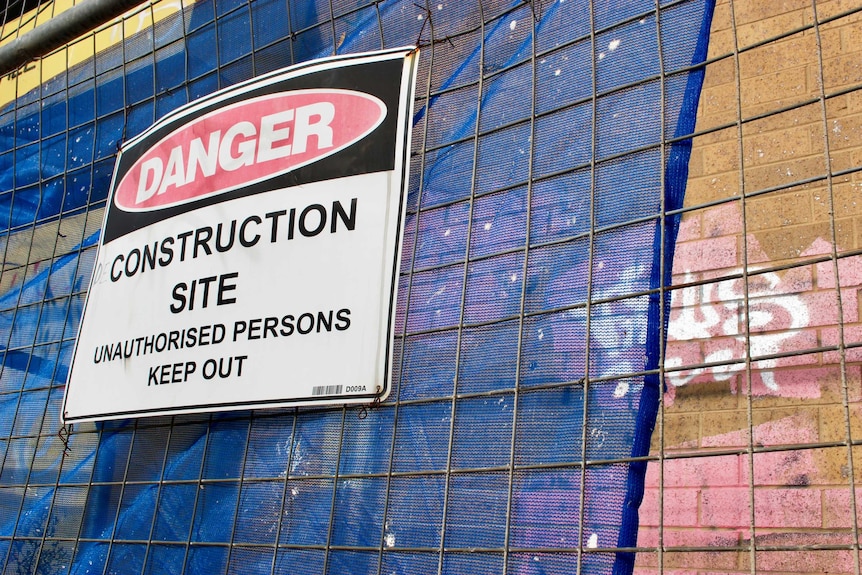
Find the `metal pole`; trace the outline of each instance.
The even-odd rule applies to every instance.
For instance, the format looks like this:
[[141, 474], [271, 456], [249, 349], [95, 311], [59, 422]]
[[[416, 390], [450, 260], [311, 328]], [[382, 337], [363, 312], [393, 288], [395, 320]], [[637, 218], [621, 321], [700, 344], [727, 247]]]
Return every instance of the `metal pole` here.
[[6, 74], [15, 70], [30, 61], [45, 55], [111, 20], [120, 16], [131, 8], [141, 4], [141, 0], [87, 0], [77, 4], [9, 43], [0, 47], [0, 75]]

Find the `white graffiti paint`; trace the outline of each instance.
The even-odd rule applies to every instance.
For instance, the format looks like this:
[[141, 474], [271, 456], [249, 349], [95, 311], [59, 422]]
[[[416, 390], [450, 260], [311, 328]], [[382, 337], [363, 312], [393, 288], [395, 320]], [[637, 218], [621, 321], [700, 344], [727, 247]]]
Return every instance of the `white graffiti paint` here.
[[[746, 343], [745, 326], [748, 321], [748, 353], [751, 358], [770, 356], [782, 352], [782, 344], [810, 323], [809, 308], [800, 296], [782, 289], [780, 276], [773, 272], [748, 276], [747, 307], [744, 279], [738, 278], [684, 288], [673, 293], [674, 304], [668, 329], [668, 350], [664, 367], [669, 370], [702, 363], [718, 363], [714, 366], [667, 372], [667, 380], [672, 386], [679, 387], [704, 374], [709, 374], [715, 381], [726, 381], [744, 369]], [[754, 360], [751, 365], [758, 373], [765, 387], [772, 392], [780, 392], [773, 369], [777, 366], [777, 358]], [[681, 346], [674, 346], [672, 341], [708, 341], [723, 337], [724, 346], [699, 354]], [[683, 281], [690, 284], [695, 278], [687, 270]]]

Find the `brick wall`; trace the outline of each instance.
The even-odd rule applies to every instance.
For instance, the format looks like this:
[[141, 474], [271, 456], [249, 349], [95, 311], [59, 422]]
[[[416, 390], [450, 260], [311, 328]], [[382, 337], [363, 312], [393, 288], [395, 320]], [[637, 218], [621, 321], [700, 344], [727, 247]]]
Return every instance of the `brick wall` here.
[[[811, 0], [733, 0], [719, 0], [712, 29], [710, 57], [699, 112], [686, 199], [687, 210], [680, 232], [674, 264], [674, 290], [666, 356], [668, 388], [652, 451], [670, 458], [649, 466], [639, 545], [666, 548], [661, 558], [664, 573], [750, 573], [753, 559], [758, 573], [854, 573], [856, 559], [847, 547], [853, 537], [849, 480], [851, 471], [862, 496], [862, 447], [854, 448], [852, 465], [846, 445], [845, 384], [853, 439], [862, 439], [862, 348], [851, 347], [862, 341], [859, 301], [862, 284], [862, 256], [852, 255], [862, 248], [862, 171], [862, 118], [862, 11], [862, 0], [816, 1], [817, 31]], [[637, 573], [656, 573], [658, 553], [640, 553]], [[841, 322], [846, 349], [844, 371], [837, 350]], [[834, 178], [827, 178], [827, 149]], [[739, 49], [738, 67], [733, 55], [735, 42]], [[673, 459], [684, 452], [700, 457]], [[842, 258], [832, 264], [833, 247]], [[801, 546], [821, 546], [817, 549], [797, 550]]]

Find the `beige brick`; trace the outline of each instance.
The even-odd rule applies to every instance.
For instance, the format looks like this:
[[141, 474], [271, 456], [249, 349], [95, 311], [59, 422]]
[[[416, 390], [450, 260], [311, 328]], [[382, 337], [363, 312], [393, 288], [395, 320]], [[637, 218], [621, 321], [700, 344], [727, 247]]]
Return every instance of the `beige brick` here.
[[[850, 53], [841, 53], [833, 57], [824, 58], [823, 67], [823, 79], [824, 89], [828, 92], [832, 90], [857, 84], [862, 82], [862, 60], [858, 51]], [[812, 73], [812, 80], [816, 81], [818, 74], [818, 70], [812, 67], [808, 73]]]
[[[702, 115], [696, 127], [697, 131], [704, 131], [712, 128], [735, 123], [738, 119], [737, 102], [737, 89], [735, 84], [723, 84], [703, 89], [701, 97], [700, 108]], [[734, 127], [734, 139], [737, 132]]]
[[768, 1], [754, 0], [744, 0], [732, 3], [735, 10], [736, 22], [737, 26], [742, 26], [748, 23], [760, 20], [771, 19], [779, 15], [797, 11], [810, 11], [810, 0], [772, 0]]
[[[742, 79], [741, 84], [741, 95], [743, 108], [752, 108], [752, 113], [758, 113], [791, 105], [802, 101], [810, 96], [810, 92], [805, 68], [801, 67], [795, 69], [785, 70]], [[762, 110], [754, 107], [768, 102], [769, 106]]]
[[[858, 361], [847, 361], [844, 368], [846, 373], [847, 401], [854, 404], [862, 401], [862, 375], [860, 375], [860, 366]], [[842, 402], [843, 401], [844, 391], [837, 388], [836, 393]]]
[[[767, 166], [755, 167], [745, 170], [745, 183], [747, 192], [750, 193], [789, 184], [806, 179], [826, 175], [825, 158], [819, 155], [814, 155], [775, 163]], [[703, 160], [707, 162], [708, 158]]]
[[813, 450], [810, 452], [813, 457], [813, 466], [812, 474], [810, 475], [812, 482], [816, 481], [820, 485], [824, 485], [828, 484], [839, 485], [847, 481], [848, 477], [848, 459], [846, 447], [838, 447]]
[[713, 30], [711, 33], [708, 54], [708, 58], [715, 58], [727, 56], [733, 53], [734, 43], [734, 39], [730, 30]]
[[766, 41], [788, 31], [802, 27], [805, 23], [806, 16], [810, 11], [806, 9], [777, 14], [768, 19], [760, 20], [747, 24], [739, 25], [737, 32], [738, 40], [740, 48], [752, 45], [759, 42]]
[[812, 198], [813, 202], [813, 220], [818, 221], [829, 221], [832, 211], [844, 217], [862, 215], [862, 186], [852, 182], [841, 182], [833, 184], [831, 203], [828, 189], [824, 185], [813, 190]]
[[783, 130], [804, 125], [822, 125], [822, 110], [819, 101], [807, 104], [796, 103], [785, 111], [781, 111], [776, 102], [763, 102], [765, 103], [749, 106], [743, 112], [744, 117], [751, 117], [759, 114], [762, 116], [755, 120], [746, 122], [743, 127], [743, 133], [746, 137], [752, 134]]
[[836, 248], [839, 254], [843, 252], [854, 249], [856, 240], [856, 227], [853, 218], [837, 218], [835, 222], [836, 234]]
[[718, 0], [715, 7], [712, 24], [712, 31], [727, 31], [731, 29], [732, 24], [730, 4], [729, 0]]
[[845, 96], [847, 100], [848, 109], [850, 113], [857, 112], [862, 112], [862, 90], [858, 90], [849, 93]]
[[809, 133], [809, 139], [811, 147], [811, 154], [821, 155], [825, 157], [825, 152], [827, 144], [828, 121], [825, 125], [821, 114], [816, 122], [814, 122], [806, 126]]
[[740, 169], [738, 143], [734, 141], [727, 141], [711, 145], [703, 148], [703, 169], [705, 174], [709, 174], [725, 172]]
[[719, 131], [733, 127], [736, 122], [736, 118], [737, 114], [735, 109], [729, 107], [708, 115], [703, 115], [698, 118], [696, 128], [699, 131], [717, 130]]
[[763, 254], [751, 251], [753, 246], [749, 245], [749, 261], [753, 263], [763, 261], [763, 255], [769, 262], [776, 263], [785, 260], [790, 260], [798, 258], [802, 252], [808, 249], [817, 238], [830, 238], [830, 227], [827, 222], [797, 226], [787, 226], [777, 229], [761, 230], [753, 233], [758, 243], [757, 249], [762, 250]]
[[[845, 412], [843, 405], [835, 404], [835, 405], [820, 406], [820, 435], [821, 441], [827, 442], [834, 441], [846, 441]], [[851, 434], [854, 439], [862, 438], [862, 406], [857, 403], [850, 405], [850, 412]]]
[[727, 381], [712, 381], [695, 383], [675, 388], [674, 393], [674, 402], [672, 408], [673, 412], [695, 412], [702, 413], [719, 410], [732, 410], [738, 408], [739, 398], [732, 391], [731, 379]]
[[752, 199], [746, 200], [746, 208], [747, 230], [752, 231], [774, 228], [779, 228], [783, 226], [805, 224], [811, 221], [812, 213], [810, 192], [806, 191], [790, 191], [792, 192], [775, 193]]
[[852, 230], [850, 242], [840, 244], [840, 248], [845, 250], [858, 249], [862, 244], [862, 218], [857, 217], [855, 218], [851, 218], [852, 226], [849, 227]]
[[849, 101], [852, 93], [848, 94], [844, 94], [830, 98], [826, 102], [826, 108], [827, 118], [841, 117], [849, 113], [848, 111]]
[[840, 117], [834, 117], [828, 120], [828, 133], [830, 148], [834, 150], [853, 148], [859, 149], [862, 148], [862, 114], [857, 114], [853, 115], [843, 115]]
[[[804, 94], [797, 98], [785, 100], [766, 101], [759, 103], [750, 104], [744, 108], [743, 113], [744, 119], [749, 119], [755, 117], [768, 118], [780, 113], [784, 110], [790, 109], [791, 110], [798, 109], [807, 105], [818, 105], [820, 103], [806, 104], [818, 95], [812, 90], [810, 93]], [[822, 118], [817, 120], [822, 122]]]
[[734, 125], [721, 128], [717, 128], [707, 132], [706, 129], [701, 130], [699, 125], [698, 130], [706, 132], [694, 138], [693, 145], [693, 149], [700, 149], [711, 144], [722, 143], [733, 143], [738, 144], [738, 138], [737, 136], [739, 132], [736, 126]]
[[[856, 168], [862, 165], [862, 148], [852, 148], [854, 149], [844, 150], [832, 153], [831, 157], [832, 161], [832, 171], [841, 171]], [[856, 183], [858, 192], [862, 192], [862, 188], [857, 184], [862, 183], [862, 175], [857, 174], [850, 176], [850, 180]]]
[[[817, 5], [817, 17], [821, 20], [838, 15], [860, 7], [860, 0], [818, 0]], [[850, 21], [859, 22], [860, 14], [856, 14]]]
[[[857, 98], [858, 94], [854, 92], [835, 98], [830, 98], [826, 103], [827, 125], [827, 134], [829, 138], [830, 149], [834, 157], [837, 150], [862, 150], [862, 98]], [[849, 167], [858, 167], [858, 164]], [[843, 168], [832, 168], [836, 170]]]
[[[843, 24], [840, 31], [841, 35], [841, 50], [844, 52], [859, 52], [862, 45], [862, 27], [859, 25], [862, 19], [858, 13], [854, 18], [840, 20], [839, 22]], [[848, 23], [848, 20], [853, 20], [853, 23]]]
[[733, 57], [729, 57], [713, 62], [707, 65], [704, 83], [704, 88], [708, 88], [725, 84], [730, 84], [735, 85], [736, 72], [735, 71], [735, 61]]
[[[820, 26], [819, 32], [820, 34], [820, 45], [824, 58], [832, 57], [841, 54], [843, 50], [841, 46], [842, 40], [842, 32], [845, 27], [844, 20], [838, 20]], [[814, 31], [806, 31], [806, 34], [816, 39], [817, 35]], [[811, 52], [812, 61], [817, 61], [817, 56], [816, 52]], [[847, 51], [859, 50], [856, 46]]]
[[743, 152], [746, 166], [759, 166], [794, 160], [812, 154], [811, 130], [809, 126], [803, 125], [753, 136], [743, 137]]
[[[862, 487], [862, 446], [853, 446], [852, 451], [854, 478], [857, 488]], [[857, 505], [860, 515], [860, 519], [862, 519], [862, 499], [857, 499]], [[849, 468], [844, 472], [845, 480], [849, 478]], [[857, 410], [856, 415], [860, 414]]]
[[[844, 400], [844, 390], [842, 386], [840, 366], [834, 364], [822, 366], [816, 377], [817, 385], [820, 387], [821, 395], [817, 402], [821, 404], [832, 403], [841, 404]], [[859, 401], [860, 383], [859, 379], [860, 375], [858, 365], [847, 364], [845, 368], [846, 372], [847, 393], [849, 401], [854, 402]], [[845, 298], [845, 308], [852, 304]]]
[[703, 175], [703, 153], [701, 149], [692, 150], [689, 160], [689, 174], [688, 172], [689, 179]]
[[781, 132], [803, 126], [822, 123], [822, 111], [819, 103], [797, 107], [780, 113], [772, 113], [762, 118], [746, 123], [743, 127], [743, 137], [748, 138], [754, 135]]
[[[704, 412], [701, 416], [701, 445], [713, 447], [744, 447], [748, 445], [747, 433], [748, 427], [748, 418], [746, 410], [736, 410], [732, 411], [716, 411]], [[704, 443], [703, 439], [711, 439], [709, 443]]]
[[[733, 573], [740, 561], [741, 552], [735, 551], [722, 551], [720, 547], [733, 547], [737, 545], [738, 535], [735, 531], [727, 530], [720, 532], [711, 529], [707, 531], [697, 530], [684, 538], [680, 537], [679, 542], [692, 541], [691, 546], [704, 547], [710, 547], [714, 549], [706, 552], [665, 552], [664, 557], [664, 563], [668, 568], [672, 568], [713, 572], [714, 569], [718, 569], [717, 573]], [[709, 536], [713, 539], [724, 536], [724, 541], [718, 544], [712, 540], [698, 546], [695, 542], [700, 543], [706, 538], [703, 536]], [[666, 569], [664, 573], [669, 574]]]
[[[699, 438], [700, 415], [697, 413], [677, 413], [672, 408], [665, 410], [663, 418], [664, 420], [663, 432], [664, 438], [664, 448], [667, 450], [688, 445], [697, 445]], [[658, 423], [652, 437], [651, 451], [657, 452], [659, 448], [659, 433]]]
[[[762, 446], [769, 446], [815, 442], [817, 430], [816, 409], [808, 399], [796, 398], [784, 398], [772, 396], [757, 396], [752, 399], [752, 418], [754, 429], [754, 444]], [[774, 424], [782, 421], [793, 427], [793, 432], [800, 431], [793, 437], [788, 437], [783, 425]]]
[[798, 70], [816, 61], [816, 36], [799, 33], [740, 53], [739, 59], [740, 67], [740, 74], [743, 79], [784, 70]]
[[705, 202], [738, 196], [739, 194], [739, 178], [737, 172], [725, 172], [708, 174], [704, 177], [693, 179], [688, 182], [685, 200], [685, 206], [695, 206]]

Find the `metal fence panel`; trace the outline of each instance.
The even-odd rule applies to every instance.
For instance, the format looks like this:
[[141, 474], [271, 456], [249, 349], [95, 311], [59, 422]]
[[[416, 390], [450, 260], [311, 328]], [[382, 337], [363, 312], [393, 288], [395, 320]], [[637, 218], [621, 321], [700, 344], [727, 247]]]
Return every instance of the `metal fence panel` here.
[[[0, 213], [5, 213], [0, 304], [0, 462], [0, 551], [6, 573], [461, 573], [631, 573], [650, 438], [662, 391], [662, 361], [671, 268], [713, 7], [712, 0], [641, 1], [379, 2], [202, 0], [188, 3], [156, 2], [42, 60], [38, 87], [15, 95], [0, 112]], [[59, 413], [68, 365], [89, 278], [117, 145], [179, 106], [237, 81], [320, 56], [411, 44], [422, 45], [397, 325], [394, 391], [385, 403], [338, 409], [267, 410], [60, 426]]]

